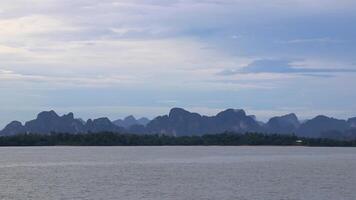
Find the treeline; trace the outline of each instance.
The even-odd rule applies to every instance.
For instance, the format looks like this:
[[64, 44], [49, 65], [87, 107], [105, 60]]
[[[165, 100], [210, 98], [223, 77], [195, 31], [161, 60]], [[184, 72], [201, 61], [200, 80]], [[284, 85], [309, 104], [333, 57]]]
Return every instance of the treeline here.
[[235, 133], [226, 133], [213, 135], [193, 136], [182, 136], [178, 137], [161, 135], [145, 135], [123, 134], [104, 132], [102, 133], [76, 134], [55, 133], [47, 135], [31, 134], [23, 134], [11, 136], [4, 136], [0, 137], [0, 146], [58, 146], [62, 145], [71, 146], [161, 146], [165, 145], [169, 146], [188, 145], [186, 146], [202, 145], [234, 146], [247, 145], [264, 145], [287, 146], [299, 145], [310, 146], [356, 146], [356, 141], [344, 141], [325, 139], [300, 138], [293, 135], [268, 135], [256, 133], [237, 134]]

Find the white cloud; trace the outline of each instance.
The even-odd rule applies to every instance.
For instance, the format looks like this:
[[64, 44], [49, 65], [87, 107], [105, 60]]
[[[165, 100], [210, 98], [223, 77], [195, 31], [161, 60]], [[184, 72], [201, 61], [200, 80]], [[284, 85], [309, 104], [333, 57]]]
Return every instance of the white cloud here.
[[[18, 48], [12, 48], [8, 47], [0, 48], [0, 57], [4, 58], [2, 64], [13, 71], [24, 72], [27, 74], [43, 74], [50, 77], [76, 76], [78, 74], [89, 79], [95, 75], [99, 75], [103, 77], [101, 81], [106, 77], [111, 81], [113, 76], [135, 77], [135, 79], [152, 86], [162, 84], [166, 86], [181, 85], [181, 81], [193, 87], [205, 87], [205, 80], [213, 79], [216, 73], [224, 67], [231, 67], [246, 62], [246, 58], [232, 57], [227, 55], [214, 49], [209, 48], [205, 48], [205, 44], [195, 41], [190, 38], [180, 38], [178, 39], [156, 39], [146, 40], [138, 39], [122, 40], [118, 39], [112, 40], [99, 40], [77, 41], [64, 42], [48, 41], [37, 41], [37, 47], [29, 46]], [[1, 56], [5, 51], [14, 53], [16, 58], [14, 63], [13, 59], [7, 60], [5, 55]], [[40, 77], [35, 77], [38, 79], [47, 80]]]
[[[292, 66], [307, 68], [345, 68], [344, 64], [351, 63], [352, 56], [343, 61], [347, 53], [352, 54], [352, 43], [339, 41], [350, 41], [342, 36], [354, 33], [348, 22], [353, 20], [356, 2], [349, 0], [270, 0], [174, 0], [170, 1], [160, 0], [22, 0], [1, 0], [0, 5], [0, 68], [5, 69], [0, 72], [0, 87], [21, 91], [26, 88], [67, 89], [82, 87], [90, 88], [107, 87], [138, 89], [163, 89], [173, 92], [178, 89], [194, 91], [227, 91], [238, 95], [238, 90], [255, 91], [264, 90], [269, 92], [281, 87], [287, 88], [290, 82], [296, 83], [293, 88], [313, 88], [318, 91], [318, 84], [325, 84], [314, 77], [301, 77], [291, 74], [262, 73], [256, 74], [235, 74], [228, 77], [216, 76], [223, 69], [237, 70], [257, 59], [266, 58], [302, 58]], [[300, 50], [296, 44], [307, 44], [311, 46], [316, 43], [326, 47], [341, 43], [350, 50], [339, 52], [342, 56], [338, 62], [337, 55], [326, 56], [316, 47]], [[335, 22], [328, 24], [336, 16], [348, 16], [352, 19], [342, 22], [335, 30], [329, 31], [323, 24], [335, 26]], [[339, 78], [337, 86], [341, 89], [345, 79]], [[286, 41], [295, 45], [284, 45], [273, 41]], [[323, 32], [309, 30], [318, 25]], [[354, 77], [348, 77], [347, 83], [352, 86]], [[334, 55], [333, 47], [326, 50]], [[254, 98], [259, 98], [261, 94], [256, 94]], [[340, 27], [344, 33], [339, 34]]]
[[70, 88], [77, 87], [95, 87], [93, 88], [100, 87], [111, 86], [119, 84], [125, 84], [138, 82], [133, 77], [121, 76], [116, 75], [103, 77], [103, 76], [80, 77], [80, 76], [75, 77], [57, 76], [53, 76], [36, 75], [16, 73], [16, 72], [9, 70], [0, 70], [0, 82], [26, 83], [27, 87], [33, 87], [34, 83], [36, 85], [40, 84], [46, 88], [50, 88], [54, 86], [59, 87], [72, 87]]
[[77, 29], [69, 26], [60, 20], [48, 16], [42, 15], [32, 15], [16, 18], [4, 19], [0, 19], [0, 36], [4, 42], [4, 37], [7, 39], [14, 37], [25, 36], [39, 34], [49, 34], [54, 32], [67, 31], [72, 31]]
[[3, 54], [23, 54], [28, 52], [26, 50], [22, 48], [18, 48], [4, 45], [0, 45], [0, 55]]

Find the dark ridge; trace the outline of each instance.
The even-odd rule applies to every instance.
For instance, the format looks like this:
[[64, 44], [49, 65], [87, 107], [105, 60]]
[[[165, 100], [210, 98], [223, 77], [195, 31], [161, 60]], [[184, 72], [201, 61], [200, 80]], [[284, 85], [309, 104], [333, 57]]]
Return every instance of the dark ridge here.
[[190, 112], [182, 108], [172, 108], [168, 114], [157, 117], [150, 121], [146, 118], [137, 119], [131, 115], [121, 120], [111, 121], [107, 118], [90, 119], [85, 121], [75, 118], [73, 112], [60, 116], [53, 110], [39, 113], [36, 119], [26, 122], [24, 125], [17, 121], [14, 121], [7, 125], [0, 133], [3, 136], [25, 133], [27, 134], [34, 133], [47, 135], [53, 133], [66, 133], [73, 134], [88, 133], [107, 132], [141, 134], [158, 134], [172, 136], [198, 136], [226, 132], [236, 132], [240, 133], [255, 132], [270, 134], [277, 134], [296, 135], [301, 137], [320, 138], [318, 137], [342, 140], [351, 140], [356, 139], [356, 118], [351, 118], [347, 120], [342, 120], [320, 115], [312, 119], [300, 122], [297, 116], [293, 113], [281, 116], [272, 117], [266, 124], [258, 121], [254, 115], [247, 115], [243, 109], [227, 109], [218, 113], [214, 116], [204, 116], [194, 112]]

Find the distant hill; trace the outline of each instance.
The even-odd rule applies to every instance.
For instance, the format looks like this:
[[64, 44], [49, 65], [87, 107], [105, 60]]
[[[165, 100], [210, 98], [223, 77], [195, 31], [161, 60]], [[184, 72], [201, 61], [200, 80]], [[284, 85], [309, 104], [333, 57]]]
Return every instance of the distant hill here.
[[14, 121], [7, 125], [0, 133], [2, 135], [14, 135], [24, 133], [30, 133], [47, 134], [55, 132], [58, 133], [68, 133], [73, 134], [93, 132], [109, 131], [110, 132], [123, 132], [124, 128], [115, 125], [107, 118], [102, 118], [91, 120], [91, 119], [84, 123], [81, 119], [75, 119], [73, 113], [70, 113], [66, 115], [60, 116], [54, 111], [46, 111], [38, 114], [36, 119], [26, 122], [24, 126], [19, 121]]
[[351, 128], [347, 122], [346, 120], [341, 120], [321, 115], [318, 116], [301, 124], [301, 125], [297, 131], [298, 136], [313, 137], [321, 137], [324, 133], [328, 132], [335, 131], [342, 133]]
[[37, 133], [63, 132], [74, 133], [79, 133], [85, 130], [85, 127], [80, 120], [74, 119], [74, 117], [73, 113], [70, 113], [66, 115], [61, 116], [57, 115], [57, 113], [53, 111], [49, 111], [47, 112], [43, 112], [39, 113], [36, 119], [26, 122], [24, 126], [26, 132]]
[[0, 132], [2, 136], [3, 135], [14, 135], [22, 133], [24, 133], [28, 132], [26, 128], [25, 129], [25, 125], [24, 127], [21, 122], [17, 121], [14, 121], [5, 126], [5, 128]]
[[256, 131], [262, 131], [262, 127], [251, 117], [246, 115], [245, 111], [239, 110], [229, 109], [219, 113], [215, 116], [207, 117], [209, 116], [202, 116], [197, 113], [192, 113], [183, 109], [179, 108], [173, 108], [168, 115], [160, 116], [154, 119], [149, 123], [147, 125], [146, 129], [148, 133], [157, 133], [177, 136], [188, 135], [199, 135], [213, 133], [217, 133], [227, 131], [239, 132]]
[[26, 122], [23, 126], [22, 122], [14, 121], [8, 124], [0, 133], [0, 135], [14, 135], [22, 133], [36, 133], [40, 134], [61, 133], [68, 133], [72, 134], [85, 133], [110, 132], [121, 133], [146, 134], [158, 134], [174, 136], [189, 136], [221, 133], [226, 131], [239, 133], [254, 132], [265, 133], [270, 134], [274, 133], [281, 134], [294, 134], [298, 136], [305, 137], [340, 139], [346, 140], [356, 138], [356, 117], [345, 120], [332, 118], [320, 115], [312, 119], [300, 122], [297, 116], [293, 113], [281, 116], [273, 117], [266, 123], [259, 122], [254, 115], [247, 115], [245, 111], [241, 109], [228, 109], [221, 112], [214, 116], [205, 116], [179, 108], [172, 108], [168, 115], [159, 116], [150, 121], [146, 118], [137, 119], [131, 116], [111, 122], [108, 118], [89, 119], [86, 122], [80, 119], [74, 118], [73, 112], [60, 117], [55, 111], [47, 111], [39, 113], [36, 119]]
[[266, 125], [266, 128], [269, 132], [281, 134], [291, 133], [295, 133], [300, 126], [300, 123], [297, 117], [294, 113], [292, 113], [287, 115], [276, 117], [271, 118]]
[[137, 119], [134, 116], [130, 115], [123, 119], [120, 119], [113, 121], [114, 124], [121, 127], [128, 128], [129, 128], [134, 125], [141, 125], [146, 126], [150, 121], [149, 119], [144, 117]]
[[356, 128], [356, 117], [352, 118], [349, 118], [347, 122], [348, 122], [350, 127], [355, 128]]

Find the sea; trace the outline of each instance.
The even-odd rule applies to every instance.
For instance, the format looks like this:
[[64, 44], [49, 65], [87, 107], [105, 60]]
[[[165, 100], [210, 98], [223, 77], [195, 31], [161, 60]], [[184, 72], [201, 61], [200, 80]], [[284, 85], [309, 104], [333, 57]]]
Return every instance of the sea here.
[[356, 148], [308, 147], [240, 146], [179, 146], [141, 147], [4, 147], [0, 148], [0, 199], [67, 200], [177, 200], [356, 200]]

